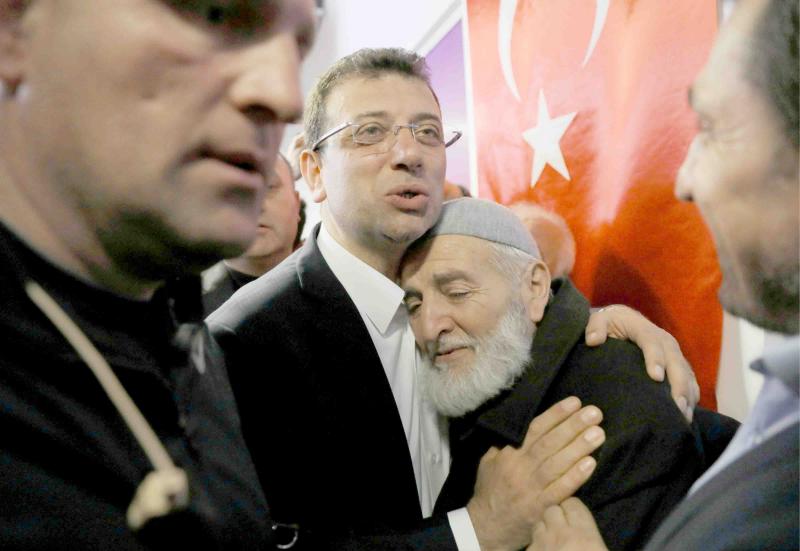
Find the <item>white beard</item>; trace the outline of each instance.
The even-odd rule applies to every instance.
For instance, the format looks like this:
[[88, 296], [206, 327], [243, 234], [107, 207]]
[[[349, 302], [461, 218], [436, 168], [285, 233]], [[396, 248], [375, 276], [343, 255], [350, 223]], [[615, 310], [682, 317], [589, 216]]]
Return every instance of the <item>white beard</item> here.
[[[424, 362], [421, 380], [424, 392], [431, 403], [442, 414], [449, 417], [459, 417], [475, 409], [504, 390], [510, 388], [527, 367], [530, 361], [530, 350], [536, 326], [527, 316], [527, 310], [521, 300], [515, 298], [493, 332], [481, 338], [459, 337], [441, 337], [435, 346], [423, 353]], [[459, 346], [469, 346], [474, 348], [475, 354], [473, 365], [454, 370], [444, 365], [435, 365], [431, 360], [439, 349], [450, 349]]]

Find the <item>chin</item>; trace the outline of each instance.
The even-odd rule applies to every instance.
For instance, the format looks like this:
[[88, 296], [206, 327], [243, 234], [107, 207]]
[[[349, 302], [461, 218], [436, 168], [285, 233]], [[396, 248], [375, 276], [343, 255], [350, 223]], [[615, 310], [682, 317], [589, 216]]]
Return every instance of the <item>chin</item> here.
[[800, 273], [796, 266], [789, 266], [782, 270], [774, 270], [772, 276], [766, 276], [761, 272], [749, 278], [746, 284], [737, 285], [729, 283], [731, 279], [724, 278], [719, 294], [720, 301], [726, 311], [735, 316], [745, 319], [751, 323], [766, 330], [786, 334], [797, 334], [800, 330], [800, 290]]
[[433, 222], [428, 223], [420, 220], [414, 225], [408, 224], [398, 225], [398, 227], [386, 228], [386, 230], [382, 233], [393, 242], [396, 243], [411, 244], [422, 236], [433, 224]]

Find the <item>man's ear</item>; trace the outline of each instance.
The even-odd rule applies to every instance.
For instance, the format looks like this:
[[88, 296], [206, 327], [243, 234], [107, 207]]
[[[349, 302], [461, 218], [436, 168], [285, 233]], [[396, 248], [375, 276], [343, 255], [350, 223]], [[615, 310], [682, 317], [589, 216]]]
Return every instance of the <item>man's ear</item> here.
[[13, 95], [24, 79], [25, 54], [23, 24], [23, 16], [30, 3], [30, 0], [0, 0], [0, 82], [8, 95]]
[[312, 199], [317, 203], [323, 202], [327, 196], [323, 181], [321, 175], [321, 154], [307, 149], [300, 153], [300, 166], [303, 177], [309, 187]]
[[540, 260], [536, 260], [527, 267], [523, 276], [522, 288], [523, 298], [527, 307], [528, 315], [532, 322], [537, 323], [542, 320], [550, 295], [550, 288], [551, 278], [548, 270], [545, 264]]

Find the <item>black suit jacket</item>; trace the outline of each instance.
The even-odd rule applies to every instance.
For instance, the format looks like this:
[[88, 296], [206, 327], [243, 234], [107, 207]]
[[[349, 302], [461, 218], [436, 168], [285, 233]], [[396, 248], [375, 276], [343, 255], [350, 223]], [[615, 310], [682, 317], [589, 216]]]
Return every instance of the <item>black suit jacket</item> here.
[[[570, 394], [578, 396], [585, 405], [592, 404], [603, 410], [606, 441], [595, 454], [598, 464], [592, 478], [576, 493], [592, 511], [609, 549], [639, 549], [708, 465], [698, 432], [688, 425], [671, 399], [669, 385], [652, 381], [646, 373], [641, 351], [629, 342], [612, 339], [598, 348], [589, 348], [584, 343], [584, 331], [589, 315], [589, 304], [568, 280], [554, 283], [555, 296], [537, 330], [531, 352], [532, 364], [514, 387], [463, 418], [451, 421], [451, 453], [453, 460], [449, 476], [437, 501], [436, 510], [448, 510], [465, 505], [471, 496], [480, 458], [492, 446], [521, 446], [531, 419]], [[735, 426], [726, 433], [729, 440]]]
[[231, 382], [240, 410], [243, 431], [276, 522], [299, 523], [306, 548], [455, 549], [455, 544], [445, 515], [423, 521], [404, 430], [383, 367], [357, 309], [324, 260], [316, 243], [317, 228], [304, 246], [271, 271], [243, 288], [207, 319], [213, 335], [225, 353]]
[[674, 510], [648, 543], [646, 550], [700, 550], [704, 551], [763, 550], [795, 550], [800, 548], [800, 531], [798, 527], [798, 484], [800, 474], [798, 470], [798, 425], [794, 424], [741, 457], [705, 483]]

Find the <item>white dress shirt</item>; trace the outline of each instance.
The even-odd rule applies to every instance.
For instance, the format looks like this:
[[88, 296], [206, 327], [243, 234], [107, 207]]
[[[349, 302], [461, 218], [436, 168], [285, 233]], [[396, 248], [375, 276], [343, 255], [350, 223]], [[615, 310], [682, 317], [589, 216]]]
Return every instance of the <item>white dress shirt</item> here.
[[[415, 476], [422, 514], [429, 517], [449, 471], [450, 459], [446, 419], [439, 415], [422, 395], [418, 373], [422, 366], [403, 301], [404, 292], [398, 285], [348, 251], [327, 232], [323, 223], [320, 229], [317, 241], [321, 254], [354, 303], [370, 335], [390, 385], [404, 429]], [[447, 514], [459, 551], [470, 551], [479, 549], [471, 522], [465, 508]]]

